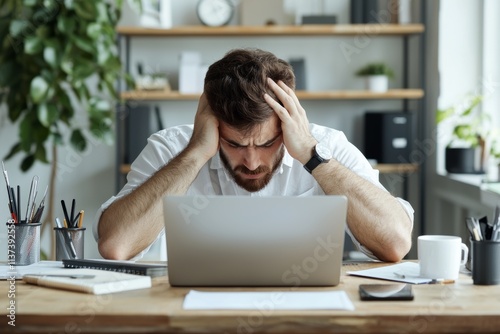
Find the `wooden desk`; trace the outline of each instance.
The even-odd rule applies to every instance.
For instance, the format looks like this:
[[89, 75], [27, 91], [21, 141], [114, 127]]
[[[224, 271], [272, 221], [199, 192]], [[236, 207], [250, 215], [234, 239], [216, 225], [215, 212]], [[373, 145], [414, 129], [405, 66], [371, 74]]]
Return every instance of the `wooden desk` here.
[[[9, 326], [6, 315], [8, 281], [0, 281], [0, 333], [152, 333], [156, 332], [201, 333], [408, 333], [447, 333], [500, 332], [500, 286], [474, 286], [470, 277], [463, 274], [455, 284], [441, 285], [414, 285], [415, 300], [408, 302], [363, 302], [359, 300], [357, 289], [360, 283], [385, 283], [375, 280], [343, 275], [340, 286], [329, 288], [300, 288], [307, 291], [328, 290], [345, 290], [356, 307], [356, 311], [280, 311], [276, 310], [250, 311], [186, 311], [182, 309], [183, 296], [190, 290], [186, 288], [171, 288], [165, 278], [155, 279], [154, 288], [99, 296], [38, 287], [16, 281], [16, 327]], [[361, 269], [386, 264], [352, 264], [344, 266], [343, 271]], [[272, 288], [259, 288], [258, 291], [277, 291]], [[224, 289], [229, 290], [253, 290], [249, 289]]]

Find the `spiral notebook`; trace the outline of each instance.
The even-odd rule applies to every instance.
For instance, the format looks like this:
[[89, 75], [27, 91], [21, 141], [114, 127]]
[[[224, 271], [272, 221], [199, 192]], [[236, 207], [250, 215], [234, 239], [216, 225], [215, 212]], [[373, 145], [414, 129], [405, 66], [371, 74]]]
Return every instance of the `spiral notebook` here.
[[79, 268], [96, 269], [119, 272], [137, 275], [144, 275], [152, 277], [164, 276], [167, 275], [167, 266], [162, 264], [156, 264], [138, 263], [131, 261], [100, 260], [96, 259], [63, 259], [62, 261], [65, 268]]

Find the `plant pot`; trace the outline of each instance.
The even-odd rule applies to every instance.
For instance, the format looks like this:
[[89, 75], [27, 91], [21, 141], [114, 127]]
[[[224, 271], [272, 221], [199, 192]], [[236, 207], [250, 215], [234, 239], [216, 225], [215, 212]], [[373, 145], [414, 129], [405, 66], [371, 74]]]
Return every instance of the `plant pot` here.
[[482, 165], [480, 161], [480, 149], [474, 148], [453, 148], [447, 147], [445, 151], [445, 165], [446, 171], [450, 173], [469, 174], [483, 174], [484, 170]]
[[377, 92], [382, 93], [387, 91], [388, 89], [388, 83], [389, 81], [387, 76], [385, 75], [374, 75], [370, 76], [366, 76], [365, 79], [365, 83], [366, 89], [373, 92]]

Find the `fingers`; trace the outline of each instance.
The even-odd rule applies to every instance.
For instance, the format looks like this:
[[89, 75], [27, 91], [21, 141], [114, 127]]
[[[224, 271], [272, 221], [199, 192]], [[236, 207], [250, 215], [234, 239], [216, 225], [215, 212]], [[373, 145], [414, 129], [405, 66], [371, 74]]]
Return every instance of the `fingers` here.
[[[297, 115], [301, 116], [305, 116], [305, 111], [302, 107], [294, 91], [283, 82], [281, 80], [276, 83], [272, 79], [268, 78], [267, 80], [268, 84], [273, 91], [291, 116]], [[275, 110], [277, 108], [272, 108]]]

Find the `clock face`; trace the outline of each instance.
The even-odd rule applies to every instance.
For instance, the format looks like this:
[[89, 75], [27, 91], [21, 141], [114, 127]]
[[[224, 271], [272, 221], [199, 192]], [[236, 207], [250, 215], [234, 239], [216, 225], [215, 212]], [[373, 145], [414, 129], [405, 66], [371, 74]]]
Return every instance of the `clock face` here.
[[232, 17], [234, 12], [234, 8], [231, 0], [199, 0], [197, 8], [197, 14], [199, 18], [202, 23], [208, 26], [220, 26], [224, 25], [228, 23]]

